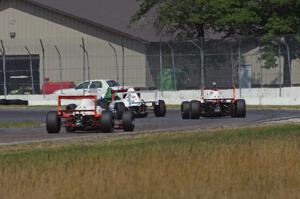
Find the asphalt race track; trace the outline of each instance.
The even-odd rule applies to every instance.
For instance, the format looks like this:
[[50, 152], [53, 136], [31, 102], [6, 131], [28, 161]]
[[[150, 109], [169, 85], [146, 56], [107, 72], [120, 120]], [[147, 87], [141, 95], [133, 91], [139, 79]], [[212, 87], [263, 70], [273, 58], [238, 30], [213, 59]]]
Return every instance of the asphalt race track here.
[[[248, 110], [246, 118], [233, 118], [229, 117], [211, 118], [202, 118], [199, 120], [182, 120], [180, 114], [180, 110], [169, 110], [165, 118], [156, 118], [152, 113], [146, 118], [140, 118], [136, 119], [136, 127], [134, 132], [126, 134], [133, 134], [149, 132], [169, 131], [188, 130], [198, 130], [227, 127], [235, 127], [247, 125], [253, 125], [273, 121], [286, 120], [296, 118], [300, 118], [300, 110]], [[45, 126], [46, 113], [50, 110], [43, 108], [16, 109], [10, 108], [0, 108], [0, 122], [27, 121], [34, 121], [41, 122], [41, 126], [37, 128], [20, 128], [8, 129], [0, 128], [0, 145], [35, 142], [40, 141], [48, 141], [65, 140], [70, 138], [87, 136], [90, 137], [99, 137], [116, 136], [124, 134], [122, 130], [117, 130], [113, 133], [80, 132], [70, 133], [65, 132], [63, 127], [60, 134], [47, 134]]]

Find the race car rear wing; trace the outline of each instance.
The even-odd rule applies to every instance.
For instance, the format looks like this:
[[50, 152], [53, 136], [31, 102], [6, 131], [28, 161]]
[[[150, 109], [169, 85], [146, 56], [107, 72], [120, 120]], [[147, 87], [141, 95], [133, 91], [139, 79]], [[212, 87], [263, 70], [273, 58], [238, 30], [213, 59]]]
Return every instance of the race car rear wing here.
[[[116, 95], [116, 93], [121, 93], [126, 94], [130, 96], [130, 95], [134, 93], [138, 94], [139, 98], [140, 96], [140, 94], [145, 93], [152, 93], [156, 96], [154, 96], [154, 100], [147, 100], [149, 101], [143, 100], [144, 103], [155, 103], [157, 106], [158, 102], [158, 94], [157, 90], [144, 90], [140, 91], [142, 90], [134, 91], [128, 91], [128, 89], [121, 89], [117, 90], [113, 90], [112, 93], [112, 97], [114, 102]], [[135, 103], [130, 100], [131, 98], [129, 97], [129, 105], [134, 105]]]
[[[95, 115], [99, 115], [97, 113], [97, 96], [93, 95], [88, 95], [86, 96], [58, 96], [58, 105], [57, 109], [58, 115], [60, 115], [64, 117], [68, 117], [72, 115], [74, 111], [75, 112], [91, 112]], [[94, 109], [88, 110], [71, 110], [63, 109], [62, 106], [62, 101], [65, 100], [82, 100], [85, 99], [89, 99], [93, 100], [94, 104], [95, 104]]]
[[[217, 100], [215, 99], [222, 100], [231, 100], [236, 101], [236, 88], [234, 87], [232, 87], [232, 98], [215, 98], [211, 99], [207, 98], [204, 98], [204, 96], [200, 97], [203, 99], [208, 100]], [[207, 90], [214, 90], [219, 91], [218, 87], [217, 89], [215, 88], [205, 88], [204, 91]]]

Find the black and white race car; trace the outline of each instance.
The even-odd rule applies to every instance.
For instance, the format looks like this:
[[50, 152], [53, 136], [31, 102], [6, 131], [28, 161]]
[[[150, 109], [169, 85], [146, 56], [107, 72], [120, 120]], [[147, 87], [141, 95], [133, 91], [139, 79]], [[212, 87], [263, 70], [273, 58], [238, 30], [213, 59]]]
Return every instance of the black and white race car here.
[[206, 95], [199, 100], [185, 101], [181, 103], [181, 113], [182, 119], [198, 119], [201, 117], [216, 117], [227, 116], [243, 118], [246, 116], [246, 103], [244, 99], [235, 99], [235, 89], [233, 89], [233, 98], [226, 98], [222, 96], [220, 90], [213, 88], [204, 90]]

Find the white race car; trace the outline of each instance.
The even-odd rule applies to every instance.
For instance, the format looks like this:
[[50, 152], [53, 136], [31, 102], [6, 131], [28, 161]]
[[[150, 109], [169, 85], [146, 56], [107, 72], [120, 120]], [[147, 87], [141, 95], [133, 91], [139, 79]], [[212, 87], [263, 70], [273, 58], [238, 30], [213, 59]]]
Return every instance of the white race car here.
[[[153, 111], [155, 116], [158, 117], [164, 117], [166, 114], [166, 105], [164, 101], [162, 100], [158, 100], [157, 97], [157, 91], [137, 91], [136, 92], [134, 88], [128, 88], [130, 89], [126, 89], [112, 90], [112, 95], [113, 95], [111, 103], [109, 105], [109, 109], [114, 110], [116, 110], [118, 117], [119, 118], [120, 118], [123, 112], [128, 109], [132, 112], [135, 117], [146, 117], [150, 111], [154, 110]], [[152, 100], [144, 100], [140, 97], [141, 93], [151, 93], [155, 95], [154, 99]]]
[[[62, 125], [65, 126], [66, 132], [83, 131], [94, 131], [111, 132], [115, 129], [122, 129], [125, 131], [133, 131], [135, 126], [134, 117], [130, 111], [124, 111], [120, 118], [116, 118], [116, 110], [106, 110], [97, 104], [97, 96], [93, 95], [86, 95], [84, 96], [58, 96], [58, 106], [57, 111], [52, 111], [48, 112], [46, 119], [46, 128], [48, 133], [59, 133]], [[69, 104], [66, 106], [62, 106], [62, 100], [70, 100], [74, 102], [77, 101], [77, 104]]]
[[199, 119], [199, 117], [217, 117], [224, 116], [239, 117], [244, 118], [246, 115], [246, 103], [244, 99], [236, 99], [235, 94], [235, 88], [233, 88], [233, 96], [229, 98], [224, 97], [220, 91], [220, 90], [213, 88], [204, 90], [205, 93], [203, 98], [201, 98], [198, 100], [186, 101], [182, 102], [181, 107], [181, 111], [182, 119]]

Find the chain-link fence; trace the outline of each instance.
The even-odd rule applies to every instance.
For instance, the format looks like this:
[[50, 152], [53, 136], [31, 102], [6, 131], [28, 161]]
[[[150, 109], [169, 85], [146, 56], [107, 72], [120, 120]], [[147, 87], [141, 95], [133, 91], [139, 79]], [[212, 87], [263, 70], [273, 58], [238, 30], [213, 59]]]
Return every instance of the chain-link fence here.
[[280, 38], [271, 40], [265, 40], [261, 38], [242, 38], [223, 40], [215, 40], [200, 42], [201, 41], [166, 42], [150, 46], [147, 53], [148, 67], [147, 83], [152, 86], [155, 86], [164, 90], [200, 89], [211, 86], [212, 82], [216, 82], [221, 88], [229, 88], [233, 87], [240, 88], [255, 88], [266, 87], [279, 88], [284, 87], [299, 86], [300, 80], [300, 43], [296, 36], [285, 36]]
[[[146, 43], [127, 39], [112, 42], [98, 41], [88, 38], [59, 38], [28, 40], [20, 39], [1, 41], [0, 52], [0, 95], [19, 94], [50, 94], [54, 90], [71, 87], [85, 81], [93, 79], [113, 79], [122, 84], [138, 87], [153, 87], [163, 90], [176, 90], [199, 89], [211, 86], [212, 82], [216, 82], [220, 88], [252, 88], [269, 87], [278, 88], [296, 86], [300, 86], [300, 43], [297, 36], [289, 35], [277, 39], [267, 40], [259, 38], [244, 38], [202, 41], [177, 41]], [[54, 87], [49, 92], [45, 86], [50, 85]]]

